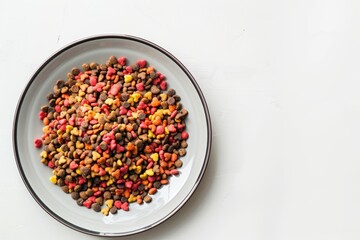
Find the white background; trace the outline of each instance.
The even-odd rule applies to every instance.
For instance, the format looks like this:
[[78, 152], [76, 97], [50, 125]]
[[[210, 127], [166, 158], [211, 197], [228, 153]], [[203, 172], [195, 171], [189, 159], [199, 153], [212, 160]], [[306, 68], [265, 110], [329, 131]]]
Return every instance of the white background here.
[[208, 102], [213, 124], [213, 145], [209, 166], [202, 182], [192, 198], [176, 215], [152, 230], [123, 239], [238, 239], [249, 240], [272, 239], [276, 240], [297, 239], [360, 239], [360, 70], [360, 2], [355, 0], [271, 0], [197, 0], [77, 1], [34, 1], [0, 0], [0, 75], [1, 81], [0, 148], [1, 152], [0, 197], [0, 239], [97, 239], [67, 228], [45, 213], [36, 203], [26, 189], [17, 170], [12, 149], [12, 122], [18, 99], [29, 78], [44, 60], [60, 48], [78, 39], [98, 34], [114, 33], [135, 35], [150, 40], [171, 52], [189, 69], [197, 80]]

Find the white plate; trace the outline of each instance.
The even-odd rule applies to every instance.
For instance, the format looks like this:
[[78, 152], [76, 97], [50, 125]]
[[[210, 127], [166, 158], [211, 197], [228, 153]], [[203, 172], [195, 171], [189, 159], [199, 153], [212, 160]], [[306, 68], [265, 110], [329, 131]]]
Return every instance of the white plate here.
[[[204, 97], [196, 81], [187, 69], [172, 55], [162, 48], [146, 40], [131, 36], [117, 35], [97, 36], [78, 41], [65, 47], [50, 57], [34, 74], [27, 85], [20, 98], [14, 120], [13, 137], [14, 151], [19, 172], [26, 186], [39, 205], [55, 219], [71, 228], [84, 233], [101, 236], [123, 236], [145, 231], [163, 222], [180, 209], [195, 191], [205, 171], [209, 158], [211, 143], [211, 126], [209, 114]], [[72, 200], [70, 196], [62, 192], [61, 188], [50, 183], [51, 169], [41, 164], [39, 155], [40, 150], [35, 149], [33, 143], [34, 139], [40, 137], [42, 133], [42, 124], [38, 118], [38, 114], [41, 106], [47, 104], [46, 95], [51, 92], [57, 79], [66, 79], [66, 74], [74, 66], [81, 68], [81, 63], [95, 61], [102, 64], [112, 55], [119, 56], [126, 56], [130, 63], [134, 62], [139, 59], [145, 59], [153, 66], [167, 77], [168, 86], [176, 90], [177, 94], [181, 96], [181, 101], [189, 113], [186, 123], [189, 134], [187, 154], [183, 159], [184, 164], [179, 176], [170, 178], [170, 184], [164, 186], [155, 194], [151, 203], [142, 205], [132, 204], [129, 212], [120, 211], [114, 215], [104, 216], [86, 208], [77, 206], [76, 201]]]

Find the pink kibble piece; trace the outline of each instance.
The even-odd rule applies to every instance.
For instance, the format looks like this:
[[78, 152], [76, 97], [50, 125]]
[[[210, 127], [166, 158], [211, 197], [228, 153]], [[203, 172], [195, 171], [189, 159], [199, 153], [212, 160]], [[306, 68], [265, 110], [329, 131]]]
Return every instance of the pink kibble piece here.
[[176, 132], [177, 130], [173, 124], [168, 125], [167, 127], [170, 133], [171, 132]]
[[116, 73], [116, 70], [114, 68], [110, 67], [108, 67], [107, 75], [111, 76]]
[[181, 133], [182, 140], [183, 139], [185, 139], [183, 140], [188, 139], [189, 135], [188, 132], [184, 131]]
[[96, 86], [97, 82], [97, 76], [90, 76], [90, 80], [89, 81], [91, 86]]
[[35, 139], [34, 142], [34, 146], [37, 148], [41, 148], [42, 146], [42, 140], [40, 139]]
[[112, 96], [116, 96], [119, 92], [121, 87], [119, 86], [121, 85], [115, 84], [110, 88], [109, 94], [114, 95]]
[[159, 134], [163, 134], [164, 132], [164, 127], [162, 125], [158, 125], [156, 128], [156, 132], [154, 133]]
[[138, 60], [137, 63], [138, 64], [140, 68], [144, 68], [145, 67], [147, 63], [146, 60], [142, 59], [143, 60]]
[[73, 162], [70, 162], [70, 169], [73, 170], [77, 169], [78, 165], [79, 166], [75, 161], [71, 161]]
[[121, 57], [117, 59], [118, 63], [123, 66], [126, 64], [126, 58], [125, 57]]

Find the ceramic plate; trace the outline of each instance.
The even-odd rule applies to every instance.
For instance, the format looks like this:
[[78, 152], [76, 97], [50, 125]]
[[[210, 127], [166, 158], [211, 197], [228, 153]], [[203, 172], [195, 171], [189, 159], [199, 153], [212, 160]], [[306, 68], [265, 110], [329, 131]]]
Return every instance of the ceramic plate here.
[[[198, 85], [193, 77], [183, 64], [167, 51], [151, 42], [132, 36], [97, 36], [78, 41], [65, 47], [50, 57], [35, 73], [31, 78], [20, 98], [14, 120], [13, 139], [16, 162], [21, 176], [27, 188], [38, 204], [49, 214], [60, 222], [71, 228], [84, 233], [100, 236], [123, 236], [145, 231], [163, 222], [179, 210], [195, 191], [205, 171], [209, 158], [211, 143], [211, 127], [209, 114], [204, 97]], [[187, 154], [183, 159], [184, 164], [180, 175], [170, 178], [170, 184], [164, 186], [155, 194], [151, 203], [142, 205], [132, 204], [129, 212], [121, 211], [114, 215], [105, 216], [83, 207], [79, 207], [70, 196], [62, 192], [61, 188], [50, 183], [51, 169], [43, 165], [40, 161], [40, 150], [34, 148], [33, 141], [42, 134], [42, 124], [38, 118], [38, 114], [41, 106], [47, 104], [46, 95], [51, 92], [57, 79], [66, 79], [67, 72], [74, 66], [81, 68], [81, 63], [95, 61], [103, 64], [111, 55], [120, 56], [126, 56], [130, 63], [134, 62], [139, 59], [145, 59], [153, 66], [167, 77], [168, 86], [175, 89], [181, 97], [183, 106], [190, 112], [186, 121], [189, 134]]]

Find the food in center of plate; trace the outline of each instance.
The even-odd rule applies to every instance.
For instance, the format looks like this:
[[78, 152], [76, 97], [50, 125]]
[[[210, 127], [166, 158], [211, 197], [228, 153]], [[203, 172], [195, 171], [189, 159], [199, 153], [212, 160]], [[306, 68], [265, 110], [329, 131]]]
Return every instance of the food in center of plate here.
[[182, 107], [181, 99], [173, 88], [168, 88], [165, 76], [149, 65], [146, 60], [139, 60], [129, 66], [125, 57], [118, 58], [111, 56], [103, 65], [94, 62], [82, 64], [82, 69], [74, 68], [67, 74], [67, 80], [58, 80], [54, 86], [52, 92], [47, 96], [48, 104], [42, 107], [39, 116], [44, 125], [42, 138], [35, 139], [34, 144], [36, 148], [41, 148], [41, 162], [53, 170], [50, 178], [50, 182], [61, 187], [64, 192], [70, 195], [79, 205], [107, 215], [110, 213], [115, 214], [120, 210], [128, 211], [131, 203], [136, 202], [137, 204], [150, 203], [154, 194], [164, 185], [171, 184], [171, 176], [178, 175], [183, 163], [181, 159], [186, 153], [188, 135], [185, 122], [188, 111]]

